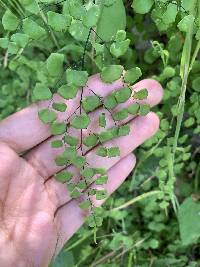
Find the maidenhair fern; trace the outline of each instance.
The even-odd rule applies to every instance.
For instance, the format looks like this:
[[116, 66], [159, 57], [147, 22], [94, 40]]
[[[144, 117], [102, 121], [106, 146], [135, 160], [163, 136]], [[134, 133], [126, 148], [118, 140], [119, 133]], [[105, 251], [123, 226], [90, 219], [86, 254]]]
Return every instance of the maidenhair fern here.
[[[142, 100], [148, 97], [147, 89], [135, 92], [132, 86], [142, 75], [140, 68], [136, 67], [126, 71], [122, 65], [110, 65], [103, 61], [107, 53], [112, 57], [119, 58], [125, 54], [130, 44], [130, 40], [126, 38], [126, 32], [123, 30], [116, 31], [108, 47], [98, 33], [98, 27], [103, 10], [102, 5], [110, 8], [114, 2], [96, 3], [89, 2], [84, 4], [80, 1], [75, 0], [63, 3], [63, 12], [61, 13], [55, 10], [45, 12], [41, 10], [39, 2], [31, 7], [25, 4], [25, 11], [28, 13], [33, 13], [38, 16], [38, 20], [33, 19], [32, 15], [28, 15], [24, 17], [15, 12], [8, 6], [10, 10], [5, 12], [2, 20], [4, 28], [11, 32], [11, 36], [7, 46], [11, 45], [15, 47], [11, 54], [18, 55], [23, 47], [24, 51], [27, 45], [31, 46], [31, 43], [36, 41], [45, 40], [49, 34], [48, 28], [55, 41], [59, 33], [69, 34], [77, 40], [84, 42], [79, 47], [84, 47], [83, 51], [81, 68], [75, 68], [67, 65], [65, 52], [61, 50], [53, 51], [50, 49], [46, 59], [42, 64], [46, 79], [36, 83], [33, 92], [34, 99], [38, 101], [43, 100], [50, 100], [49, 107], [39, 110], [38, 115], [42, 122], [49, 125], [52, 136], [57, 138], [51, 142], [52, 149], [62, 149], [62, 152], [55, 159], [55, 164], [62, 167], [63, 170], [55, 176], [56, 180], [65, 184], [72, 198], [80, 198], [83, 193], [87, 195], [87, 199], [80, 203], [80, 209], [89, 209], [90, 213], [88, 220], [90, 227], [96, 227], [101, 225], [102, 221], [102, 217], [96, 207], [94, 207], [92, 199], [102, 200], [107, 197], [106, 190], [99, 189], [89, 190], [89, 186], [94, 183], [99, 186], [105, 184], [108, 179], [106, 171], [102, 169], [100, 173], [87, 163], [87, 151], [96, 146], [95, 150], [96, 156], [107, 158], [120, 157], [120, 151], [118, 147], [107, 147], [106, 142], [120, 136], [129, 135], [130, 129], [128, 125], [121, 125], [121, 123], [127, 119], [129, 115], [146, 115], [149, 110], [144, 104], [140, 105], [136, 100]], [[89, 78], [90, 72], [85, 66], [85, 61], [91, 53], [94, 60], [101, 60], [100, 77], [104, 83], [111, 83], [121, 79], [124, 85], [118, 88], [115, 92], [103, 97], [94, 93], [95, 88], [90, 88], [87, 84]], [[107, 113], [101, 113], [99, 116], [99, 126], [102, 130], [97, 133], [88, 133], [88, 135], [83, 137], [83, 130], [87, 130], [92, 122], [91, 112], [104, 106], [105, 110], [110, 112], [115, 127], [107, 130]], [[63, 113], [68, 111], [68, 104], [62, 100], [54, 100], [54, 93], [56, 92], [63, 98], [67, 100], [79, 99], [78, 108], [69, 120], [65, 117], [61, 122], [59, 113]], [[68, 172], [67, 167], [73, 165], [79, 172], [81, 178], [79, 182], [75, 182], [74, 173]], [[127, 108], [115, 109], [119, 104], [127, 102], [130, 99], [134, 99], [135, 103]], [[90, 90], [91, 95], [84, 97], [84, 90]], [[75, 136], [69, 133], [74, 128], [77, 132]], [[55, 84], [58, 89], [52, 90]], [[41, 11], [43, 16], [40, 19]]]
[[[59, 153], [55, 158], [55, 163], [60, 170], [54, 177], [59, 183], [63, 183], [73, 198], [78, 198], [78, 202], [85, 215], [89, 213], [88, 224], [95, 228], [101, 225], [103, 217], [108, 217], [100, 231], [104, 232], [99, 251], [86, 244], [86, 249], [81, 250], [77, 265], [92, 266], [116, 261], [117, 266], [149, 265], [150, 259], [145, 255], [151, 255], [153, 264], [185, 266], [199, 254], [196, 247], [187, 249], [187, 253], [183, 253], [178, 230], [178, 223], [174, 223], [175, 218], [171, 206], [179, 215], [180, 234], [184, 244], [192, 244], [192, 237], [199, 237], [198, 228], [190, 226], [190, 209], [194, 210], [194, 222], [198, 225], [199, 176], [200, 172], [199, 157], [200, 111], [200, 63], [198, 54], [200, 46], [200, 1], [194, 0], [101, 0], [92, 1], [72, 0], [0, 0], [1, 27], [0, 46], [1, 54], [0, 61], [2, 86], [0, 92], [0, 115], [1, 119], [35, 101], [45, 101], [45, 105], [39, 110], [38, 115], [41, 121], [48, 126], [53, 137], [50, 145], [53, 152]], [[129, 119], [138, 116], [146, 116], [150, 110], [150, 106], [145, 102], [149, 89], [144, 86], [139, 92], [133, 85], [143, 77], [151, 77], [161, 83], [164, 89], [164, 97], [162, 102], [156, 109], [160, 119], [160, 129], [154, 137], [144, 143], [137, 151], [137, 163], [133, 175], [129, 177], [116, 194], [107, 200], [108, 213], [93, 205], [93, 200], [105, 200], [108, 195], [103, 189], [109, 178], [106, 170], [89, 165], [88, 155], [92, 149], [95, 157], [103, 163], [121, 155], [114, 138], [129, 135], [135, 128], [130, 129]], [[100, 80], [108, 85], [120, 80], [118, 88], [113, 93], [105, 91], [101, 96], [96, 93], [96, 83], [91, 83], [89, 76], [97, 73]], [[97, 259], [92, 257], [88, 260], [84, 257], [97, 252]], [[83, 230], [87, 238], [92, 230], [88, 228]], [[75, 110], [71, 110], [71, 102], [76, 104]], [[179, 211], [179, 202], [186, 198]], [[98, 118], [93, 120], [93, 113], [98, 114]], [[128, 263], [124, 260], [130, 251]], [[77, 183], [77, 170], [81, 178]], [[108, 145], [109, 140], [113, 140], [112, 145]], [[76, 167], [76, 175], [72, 170]], [[134, 234], [132, 230], [133, 224], [135, 228]], [[91, 131], [95, 125], [96, 131]], [[113, 253], [108, 253], [109, 247]], [[85, 238], [83, 233], [80, 240]], [[142, 220], [144, 224], [138, 224]]]

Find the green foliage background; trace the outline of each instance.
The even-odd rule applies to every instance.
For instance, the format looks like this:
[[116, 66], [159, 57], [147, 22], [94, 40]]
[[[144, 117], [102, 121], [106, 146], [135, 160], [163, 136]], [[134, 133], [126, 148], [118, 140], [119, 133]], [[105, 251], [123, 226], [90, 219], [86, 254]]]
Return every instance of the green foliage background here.
[[[90, 74], [100, 72], [103, 66], [113, 63], [123, 65], [127, 69], [139, 66], [144, 74], [142, 78], [151, 77], [160, 81], [164, 89], [164, 98], [162, 103], [156, 108], [161, 120], [160, 130], [152, 139], [148, 141], [137, 150], [138, 163], [133, 173], [113, 196], [106, 202], [104, 214], [105, 219], [103, 225], [97, 232], [97, 246], [93, 241], [93, 232], [85, 226], [66, 244], [62, 252], [51, 266], [89, 266], [110, 267], [125, 266], [156, 267], [171, 266], [180, 267], [185, 266], [196, 267], [200, 266], [200, 222], [200, 165], [199, 161], [200, 145], [200, 61], [198, 54], [200, 34], [200, 1], [178, 0], [174, 1], [162, 0], [136, 0], [130, 1], [114, 0], [96, 1], [101, 13], [99, 20], [95, 22], [94, 10], [84, 21], [79, 21], [84, 12], [83, 4], [91, 1], [53, 1], [48, 0], [36, 1], [32, 0], [6, 1], [0, 0], [2, 7], [0, 11], [2, 22], [0, 26], [0, 120], [34, 101], [33, 89], [37, 83], [47, 84], [53, 94], [62, 82], [58, 77], [49, 77], [45, 63], [50, 54], [54, 52], [65, 54], [64, 63], [66, 67], [80, 68], [82, 63], [88, 34], [88, 27], [95, 26], [93, 37], [97, 46], [89, 46], [86, 51], [85, 62], [85, 67]], [[117, 31], [126, 29], [130, 44], [124, 52], [118, 58], [110, 46]], [[185, 69], [190, 70], [189, 78], [186, 82], [186, 95], [183, 86]], [[191, 56], [190, 61], [195, 53], [196, 57], [190, 69], [187, 65], [187, 58]], [[70, 14], [67, 2], [77, 4]], [[176, 135], [177, 124], [182, 119], [180, 135]], [[57, 18], [52, 11], [65, 16]], [[20, 33], [25, 32], [23, 36], [15, 36], [16, 32]], [[195, 2], [195, 11], [190, 10]], [[191, 23], [194, 27], [190, 33]], [[183, 112], [183, 120], [179, 115]], [[122, 204], [126, 208], [119, 208]]]

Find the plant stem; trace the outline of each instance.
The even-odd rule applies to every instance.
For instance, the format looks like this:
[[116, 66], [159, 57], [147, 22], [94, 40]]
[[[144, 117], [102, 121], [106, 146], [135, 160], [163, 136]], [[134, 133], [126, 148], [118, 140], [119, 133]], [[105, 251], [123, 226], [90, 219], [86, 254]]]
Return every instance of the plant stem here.
[[[199, 52], [200, 46], [200, 39], [197, 44], [192, 58], [190, 66], [189, 73], [192, 69], [193, 67], [193, 65], [197, 56]], [[198, 15], [199, 25], [198, 25], [200, 29], [200, 1], [198, 1]]]
[[[193, 34], [194, 20], [191, 20], [189, 26], [186, 36], [186, 37], [182, 54], [180, 71], [180, 75], [182, 80], [181, 93], [178, 101], [177, 108], [176, 113], [177, 111], [177, 117], [175, 133], [173, 143], [171, 156], [172, 158], [172, 163], [171, 161], [172, 168], [170, 171], [170, 176], [173, 180], [174, 174], [174, 167], [175, 155], [177, 148], [178, 140], [180, 133], [182, 123], [183, 119], [185, 104], [185, 98], [187, 86], [188, 78], [190, 70], [190, 64], [191, 56], [192, 44]], [[195, 17], [195, 13], [196, 1], [198, 0], [193, 0], [192, 9], [191, 7], [190, 14]]]
[[[96, 238], [97, 226], [95, 214], [93, 210], [94, 207], [93, 206], [92, 199], [91, 201], [89, 190], [87, 193], [87, 199], [89, 200], [90, 204], [90, 211], [94, 219], [95, 224], [94, 229], [94, 243], [97, 244]], [[81, 67], [82, 67], [82, 71], [84, 70], [85, 66], [85, 57], [91, 33], [92, 33], [92, 28], [90, 28], [87, 38], [84, 48]], [[81, 136], [80, 145], [81, 153], [82, 157], [84, 155], [83, 148], [83, 129], [81, 129]], [[83, 93], [84, 87], [81, 88], [80, 105], [80, 116], [82, 113], [82, 107]], [[85, 178], [83, 177], [84, 182], [86, 186], [86, 188], [88, 188], [88, 184]]]
[[133, 254], [134, 253], [130, 252], [128, 260], [128, 264], [127, 267], [132, 267]]
[[90, 266], [93, 267], [97, 266], [102, 263], [106, 261], [108, 259], [114, 256], [116, 252], [121, 250], [122, 248], [123, 250], [123, 246], [118, 247], [116, 250], [115, 250], [111, 252], [110, 252], [95, 262]]
[[123, 209], [129, 207], [131, 205], [135, 204], [135, 203], [140, 201], [148, 197], [156, 195], [162, 192], [163, 191], [157, 190], [149, 192], [148, 192], [138, 196], [127, 202], [122, 205], [111, 210], [111, 211], [115, 211]]
[[[175, 183], [175, 179], [173, 167], [173, 160], [172, 162], [173, 157], [172, 155], [170, 146], [168, 144], [167, 159], [168, 165], [169, 175], [170, 179], [169, 180], [173, 182], [173, 184]], [[170, 196], [173, 207], [174, 210], [177, 215], [177, 211], [179, 207], [179, 204], [175, 194], [174, 193], [173, 189]]]
[[189, 70], [190, 73], [191, 69], [192, 71], [193, 65], [199, 52], [200, 46], [200, 39], [197, 44], [192, 58]]
[[197, 168], [196, 175], [195, 173], [194, 187], [196, 193], [198, 193], [198, 190], [200, 178], [200, 162]]
[[77, 239], [79, 240], [75, 242], [64, 250], [65, 251], [71, 251], [69, 250], [73, 249], [80, 244], [94, 233], [90, 232], [90, 233], [84, 236], [80, 239]]
[[48, 24], [47, 18], [46, 17], [43, 11], [40, 7], [38, 2], [36, 1], [39, 11], [41, 17], [48, 29], [51, 36], [53, 42], [57, 48], [58, 49], [60, 49], [60, 47], [56, 38], [54, 34], [54, 33], [51, 28]]

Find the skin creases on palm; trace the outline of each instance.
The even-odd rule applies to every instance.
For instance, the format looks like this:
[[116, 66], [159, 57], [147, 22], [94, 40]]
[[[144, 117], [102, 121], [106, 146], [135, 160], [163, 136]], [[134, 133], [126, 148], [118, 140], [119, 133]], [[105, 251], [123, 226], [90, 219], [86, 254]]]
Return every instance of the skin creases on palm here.
[[[56, 205], [51, 200], [43, 179], [31, 165], [18, 155], [5, 144], [0, 144], [0, 219], [0, 243], [8, 245], [2, 251], [2, 247], [0, 244], [0, 255], [1, 262], [4, 262], [1, 258], [2, 256], [5, 260], [5, 267], [13, 266], [17, 266], [21, 267], [26, 266], [46, 266], [53, 254], [56, 246], [57, 238], [57, 227], [53, 217], [56, 209]], [[6, 258], [10, 261], [13, 257], [13, 265], [6, 265]], [[19, 262], [15, 259], [18, 258]], [[19, 265], [16, 264], [17, 261]]]
[[[66, 211], [55, 214], [59, 207], [55, 192], [51, 190], [53, 187], [51, 183], [45, 183], [43, 177], [39, 175], [32, 165], [24, 159], [18, 155], [4, 143], [0, 143], [0, 160], [1, 164], [0, 171], [0, 194], [1, 198], [0, 203], [0, 257], [1, 267], [9, 267], [14, 266], [18, 267], [41, 266], [47, 267], [53, 256], [55, 256], [62, 246], [82, 224], [86, 215], [79, 207], [75, 200], [66, 205]], [[128, 155], [113, 168], [108, 172], [110, 177], [119, 177], [118, 181], [110, 184], [111, 188], [110, 193], [116, 189], [124, 180], [131, 171], [135, 163], [135, 159], [134, 155]], [[63, 187], [60, 191], [62, 195]], [[116, 175], [120, 172], [120, 175]]]

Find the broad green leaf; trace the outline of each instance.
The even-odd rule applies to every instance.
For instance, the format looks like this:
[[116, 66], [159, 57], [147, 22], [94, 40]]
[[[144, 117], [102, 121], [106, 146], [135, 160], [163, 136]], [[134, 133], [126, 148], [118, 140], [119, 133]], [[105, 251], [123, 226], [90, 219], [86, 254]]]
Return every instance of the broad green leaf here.
[[139, 115], [144, 116], [146, 116], [150, 111], [150, 105], [148, 104], [141, 104], [139, 110]]
[[125, 136], [129, 135], [130, 131], [130, 125], [123, 125], [125, 126], [121, 126], [119, 127], [118, 136]]
[[80, 190], [85, 190], [87, 187], [87, 183], [84, 179], [84, 181], [81, 181], [76, 184], [77, 188], [82, 189]]
[[102, 10], [101, 15], [97, 25], [97, 33], [99, 37], [100, 35], [101, 41], [109, 41], [114, 38], [118, 30], [124, 30], [126, 26], [126, 14], [124, 5], [122, 0], [117, 0], [115, 1], [111, 5], [107, 5], [102, 8]]
[[49, 74], [53, 77], [60, 76], [62, 75], [63, 69], [64, 56], [63, 54], [55, 53], [51, 53], [46, 62], [47, 70]]
[[96, 189], [92, 188], [91, 187], [88, 191], [88, 193], [90, 196], [94, 196], [96, 193]]
[[72, 199], [73, 197], [75, 199], [80, 197], [81, 195], [80, 191], [79, 190], [75, 188], [71, 193], [70, 195]]
[[194, 0], [190, 1], [186, 0], [182, 0], [181, 3], [182, 7], [184, 10], [185, 11], [190, 11], [191, 10], [194, 3]]
[[65, 153], [64, 153], [60, 155], [55, 158], [55, 162], [57, 166], [64, 166], [69, 164], [69, 162], [68, 158], [67, 158]]
[[101, 105], [101, 102], [99, 97], [95, 95], [93, 96], [89, 96], [83, 99], [82, 104], [83, 108], [85, 111], [86, 112], [90, 112], [94, 110]]
[[133, 0], [132, 7], [136, 13], [143, 14], [144, 14], [148, 13], [151, 9], [154, 3], [154, 1], [152, 0]]
[[100, 148], [97, 148], [96, 153], [97, 155], [103, 157], [107, 157], [107, 148], [102, 147], [98, 147]]
[[70, 184], [67, 184], [67, 188], [69, 192], [74, 192], [72, 191], [76, 188], [76, 184], [72, 183], [68, 183]]
[[39, 111], [38, 114], [39, 117], [42, 122], [47, 124], [53, 122], [55, 119], [56, 121], [57, 116], [55, 112], [48, 109], [43, 109]]
[[78, 138], [75, 137], [70, 135], [65, 135], [64, 140], [68, 145], [73, 146], [77, 146], [79, 142]]
[[163, 72], [160, 76], [160, 80], [161, 82], [167, 79], [169, 79], [175, 76], [176, 74], [176, 72], [174, 68], [169, 66], [167, 66], [163, 71]]
[[113, 115], [113, 119], [116, 121], [118, 121], [126, 119], [128, 116], [128, 110], [124, 108], [124, 109], [121, 110], [117, 112]]
[[65, 123], [57, 122], [53, 122], [50, 127], [51, 131], [52, 134], [55, 135], [59, 135], [63, 134], [66, 130], [66, 125]]
[[126, 52], [129, 46], [130, 42], [130, 41], [128, 38], [127, 40], [118, 42], [115, 42], [111, 45], [110, 50], [111, 54], [117, 58], [118, 58], [124, 55]]
[[84, 190], [88, 187], [87, 186], [85, 182], [84, 181], [80, 181], [80, 182], [76, 184], [77, 188], [77, 189]]
[[82, 19], [82, 18], [86, 12], [86, 9], [84, 5], [83, 4], [82, 0], [71, 0], [69, 1], [65, 1], [63, 7], [63, 14], [66, 15], [70, 15], [74, 18], [78, 20]]
[[124, 76], [124, 80], [126, 83], [130, 83], [131, 85], [135, 83], [142, 75], [142, 73], [140, 69], [141, 68], [136, 67], [134, 68], [133, 68], [127, 71], [126, 72]]
[[46, 32], [45, 30], [34, 21], [29, 18], [27, 18], [23, 20], [23, 29], [24, 33], [28, 35], [31, 38], [35, 40], [37, 40], [44, 36], [45, 36]]
[[108, 130], [109, 131], [105, 131], [98, 134], [100, 142], [102, 143], [110, 140], [114, 138], [113, 137], [112, 131]]
[[115, 94], [114, 94], [116, 99], [118, 103], [123, 103], [127, 101], [131, 96], [132, 91], [131, 90], [129, 87], [125, 87], [115, 92]]
[[2, 24], [5, 30], [10, 31], [15, 31], [17, 28], [19, 24], [19, 20], [11, 11], [7, 10], [4, 14], [2, 18]]
[[51, 11], [50, 10], [47, 14], [48, 20], [48, 25], [52, 27], [52, 29], [59, 32], [59, 31], [63, 31], [65, 32], [70, 25], [71, 24], [71, 20], [72, 20], [71, 16], [67, 15], [65, 16], [61, 14]]
[[192, 82], [192, 87], [196, 92], [200, 92], [200, 77], [195, 78]]
[[94, 5], [91, 6], [84, 15], [83, 18], [83, 22], [84, 26], [88, 27], [89, 28], [96, 26], [97, 23], [99, 18], [100, 13], [100, 9], [99, 5], [94, 4]]
[[52, 98], [52, 94], [50, 90], [46, 85], [39, 83], [37, 83], [33, 91], [33, 94], [37, 101], [38, 100], [50, 100]]
[[185, 32], [187, 32], [189, 28], [189, 26], [192, 20], [193, 22], [194, 20], [195, 19], [193, 15], [189, 15], [185, 16], [178, 24], [177, 27], [178, 27], [180, 31]]
[[29, 36], [25, 34], [20, 33], [16, 33], [11, 36], [11, 41], [15, 42], [19, 47], [23, 48], [27, 45], [29, 40]]
[[31, 0], [21, 0], [22, 4], [26, 10], [32, 14], [33, 14], [37, 15], [39, 12], [39, 8], [36, 2], [34, 2]]
[[76, 116], [72, 119], [71, 124], [72, 127], [78, 129], [86, 129], [90, 123], [90, 118], [87, 114], [83, 114], [79, 116]]
[[78, 87], [82, 87], [86, 85], [88, 78], [88, 73], [85, 71], [80, 71], [69, 69], [67, 69], [66, 74], [66, 78], [68, 83]]
[[91, 204], [89, 200], [84, 200], [86, 201], [81, 202], [79, 205], [80, 208], [84, 210], [88, 209], [91, 205]]
[[72, 146], [68, 147], [67, 147], [64, 152], [63, 154], [64, 154], [67, 159], [71, 162], [73, 161], [71, 160], [74, 160], [77, 156], [77, 149], [74, 147], [70, 147]]
[[118, 42], [124, 41], [126, 38], [126, 31], [122, 30], [118, 30], [120, 31], [117, 31], [115, 38], [115, 41]]
[[96, 228], [96, 221], [93, 215], [89, 215], [87, 218], [87, 222], [88, 226], [92, 228]]
[[112, 133], [113, 137], [114, 138], [118, 137], [118, 135], [119, 127], [115, 126], [113, 127], [107, 131], [110, 131]]
[[53, 109], [58, 111], [61, 112], [65, 112], [67, 108], [67, 105], [64, 103], [58, 102], [54, 102], [52, 105], [52, 107]]
[[178, 11], [177, 5], [175, 5], [172, 3], [171, 3], [167, 5], [167, 8], [165, 12], [163, 13], [162, 11], [158, 12], [158, 9], [154, 9], [152, 12], [152, 17], [157, 26], [160, 31], [166, 31], [169, 27], [171, 24], [175, 22]]
[[88, 180], [92, 178], [94, 175], [95, 174], [94, 169], [90, 168], [85, 168], [81, 170], [80, 174], [85, 178]]
[[89, 28], [85, 27], [81, 21], [75, 20], [73, 19], [71, 24], [69, 28], [69, 31], [70, 33], [76, 40], [81, 41], [87, 41], [87, 40], [89, 33]]
[[106, 109], [107, 108], [109, 110], [115, 108], [117, 105], [118, 104], [116, 98], [115, 99], [115, 95], [114, 93], [110, 95], [109, 95], [105, 98], [104, 103], [103, 103]]
[[90, 134], [92, 135], [86, 136], [83, 140], [83, 144], [87, 146], [87, 147], [91, 147], [95, 146], [98, 142], [98, 139], [96, 135], [94, 134]]
[[132, 95], [134, 99], [141, 100], [143, 100], [147, 98], [148, 96], [148, 90], [146, 89], [142, 89], [138, 91], [133, 93], [133, 95]]
[[127, 109], [128, 109], [128, 113], [132, 114], [133, 115], [137, 115], [139, 111], [140, 105], [138, 103], [134, 103], [134, 104], [129, 105]]
[[99, 126], [105, 128], [106, 126], [106, 117], [105, 113], [102, 113], [99, 117]]
[[58, 94], [63, 97], [63, 98], [68, 100], [71, 99], [75, 98], [77, 94], [78, 90], [78, 87], [77, 87], [73, 85], [69, 85], [65, 84], [67, 85], [62, 85], [58, 90]]
[[178, 217], [180, 232], [182, 243], [184, 246], [193, 245], [197, 242], [200, 237], [200, 210], [200, 202], [195, 201], [190, 197], [189, 197], [185, 199], [185, 200], [181, 205], [178, 212]]
[[109, 158], [114, 157], [120, 156], [120, 152], [119, 147], [110, 147], [112, 148], [108, 148], [107, 151], [107, 155]]
[[63, 183], [68, 182], [72, 179], [73, 175], [71, 172], [66, 171], [62, 171], [60, 172], [55, 175], [55, 179], [58, 181]]
[[184, 121], [184, 127], [188, 128], [195, 124], [195, 119], [192, 117], [189, 118]]
[[101, 78], [103, 82], [107, 83], [111, 83], [117, 80], [121, 77], [123, 70], [123, 66], [119, 65], [111, 65], [107, 67], [105, 67], [103, 68], [101, 74]]
[[96, 193], [96, 200], [102, 200], [106, 198], [107, 197], [107, 193], [106, 190], [102, 189], [103, 190], [97, 190]]
[[94, 43], [92, 44], [95, 50], [96, 54], [96, 55], [100, 55], [104, 53], [105, 45], [104, 44]]
[[0, 38], [0, 47], [4, 49], [8, 48], [9, 40], [6, 36], [5, 38]]
[[11, 54], [17, 54], [19, 50], [19, 46], [14, 42], [9, 42], [8, 47], [8, 53]]
[[99, 177], [98, 177], [95, 182], [97, 186], [98, 185], [101, 185], [106, 184], [108, 180], [108, 176], [107, 175], [103, 175]]
[[51, 147], [54, 148], [59, 148], [63, 146], [63, 144], [62, 140], [55, 140], [51, 142]]
[[90, 215], [87, 219], [87, 224], [88, 222], [89, 227], [93, 228], [96, 227], [94, 228], [102, 226], [103, 218], [101, 217], [95, 216], [94, 218], [94, 215]]
[[78, 168], [82, 168], [85, 164], [86, 162], [86, 158], [82, 156], [77, 156], [76, 158], [72, 159], [72, 164], [76, 166]]

